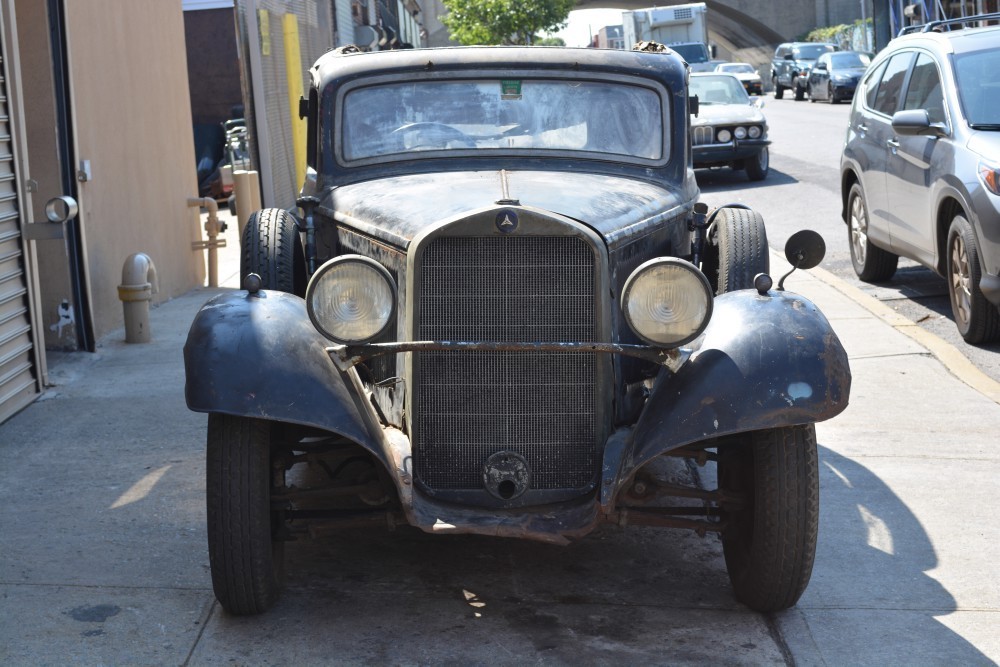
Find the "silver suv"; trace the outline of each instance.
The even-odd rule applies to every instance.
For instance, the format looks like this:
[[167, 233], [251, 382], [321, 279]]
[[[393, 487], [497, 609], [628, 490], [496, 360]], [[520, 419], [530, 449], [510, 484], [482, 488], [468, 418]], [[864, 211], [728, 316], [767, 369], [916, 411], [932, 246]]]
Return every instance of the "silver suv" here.
[[1000, 98], [1000, 26], [970, 27], [1000, 17], [996, 14], [932, 23], [905, 31], [875, 58], [855, 95], [841, 166], [843, 210], [854, 268], [861, 281], [884, 282], [894, 275], [900, 255], [916, 261], [946, 278], [956, 326], [967, 343], [980, 344], [1000, 339]]

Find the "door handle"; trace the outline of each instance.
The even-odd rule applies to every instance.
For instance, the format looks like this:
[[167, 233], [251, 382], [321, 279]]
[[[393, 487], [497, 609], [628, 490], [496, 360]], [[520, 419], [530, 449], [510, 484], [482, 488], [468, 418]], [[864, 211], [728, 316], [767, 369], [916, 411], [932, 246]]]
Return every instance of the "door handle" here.
[[886, 142], [888, 147], [892, 150], [894, 154], [899, 147], [900, 143], [896, 138], [890, 139]]

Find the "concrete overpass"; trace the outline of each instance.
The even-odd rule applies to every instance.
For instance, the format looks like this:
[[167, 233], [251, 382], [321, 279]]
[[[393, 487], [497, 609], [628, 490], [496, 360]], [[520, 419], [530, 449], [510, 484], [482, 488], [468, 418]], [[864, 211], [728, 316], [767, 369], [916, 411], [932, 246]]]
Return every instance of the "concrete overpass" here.
[[[758, 0], [704, 0], [708, 6], [710, 42], [716, 45], [718, 58], [755, 63], [769, 62], [776, 44], [797, 39], [816, 28], [853, 22], [861, 18], [861, 6], [858, 0], [772, 0], [765, 2]], [[618, 9], [639, 9], [654, 6], [666, 6], [687, 3], [669, 0], [578, 0], [575, 9], [613, 8]]]

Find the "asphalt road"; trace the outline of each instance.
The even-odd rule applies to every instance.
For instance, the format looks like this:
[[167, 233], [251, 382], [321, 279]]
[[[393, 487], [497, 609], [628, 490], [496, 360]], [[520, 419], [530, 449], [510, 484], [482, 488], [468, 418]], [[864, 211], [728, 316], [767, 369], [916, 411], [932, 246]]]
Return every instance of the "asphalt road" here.
[[828, 248], [823, 268], [890, 306], [899, 313], [955, 347], [983, 372], [1000, 382], [1000, 343], [982, 346], [967, 345], [958, 333], [953, 320], [945, 279], [913, 262], [901, 259], [896, 275], [887, 283], [869, 284], [859, 281], [852, 268], [845, 225], [841, 217], [841, 199], [839, 181], [839, 162], [846, 131], [850, 105], [802, 102], [788, 98], [777, 100], [770, 94], [765, 97], [764, 112], [769, 122], [772, 144], [770, 152], [771, 168], [768, 178], [764, 182], [750, 183], [743, 173], [727, 169], [699, 170], [697, 174], [703, 200], [712, 207], [734, 202], [748, 205], [764, 215], [770, 245], [779, 251], [791, 234], [803, 228], [813, 229], [823, 236]]

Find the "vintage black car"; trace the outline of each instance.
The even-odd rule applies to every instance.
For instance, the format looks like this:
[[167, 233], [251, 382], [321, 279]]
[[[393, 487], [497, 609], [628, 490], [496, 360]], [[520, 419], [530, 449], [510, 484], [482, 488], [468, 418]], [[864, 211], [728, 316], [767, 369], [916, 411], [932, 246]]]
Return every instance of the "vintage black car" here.
[[[773, 286], [763, 219], [744, 207], [709, 210], [701, 203], [692, 168], [686, 66], [676, 54], [564, 48], [465, 47], [373, 53], [333, 51], [316, 62], [302, 112], [308, 119], [308, 175], [296, 210], [265, 209], [252, 214], [242, 236], [243, 289], [212, 298], [196, 316], [185, 347], [188, 407], [208, 413], [207, 482], [209, 552], [215, 593], [225, 609], [238, 615], [261, 612], [275, 600], [282, 582], [284, 545], [309, 521], [349, 526], [365, 521], [410, 524], [430, 533], [467, 533], [567, 543], [603, 524], [679, 527], [720, 534], [736, 597], [757, 610], [777, 610], [795, 604], [810, 578], [818, 524], [818, 467], [814, 423], [840, 413], [848, 403], [850, 373], [845, 352], [824, 316], [806, 299]], [[663, 456], [718, 463], [718, 488], [675, 488], [649, 470]], [[814, 245], [792, 241], [785, 254], [807, 269], [823, 256]]]

